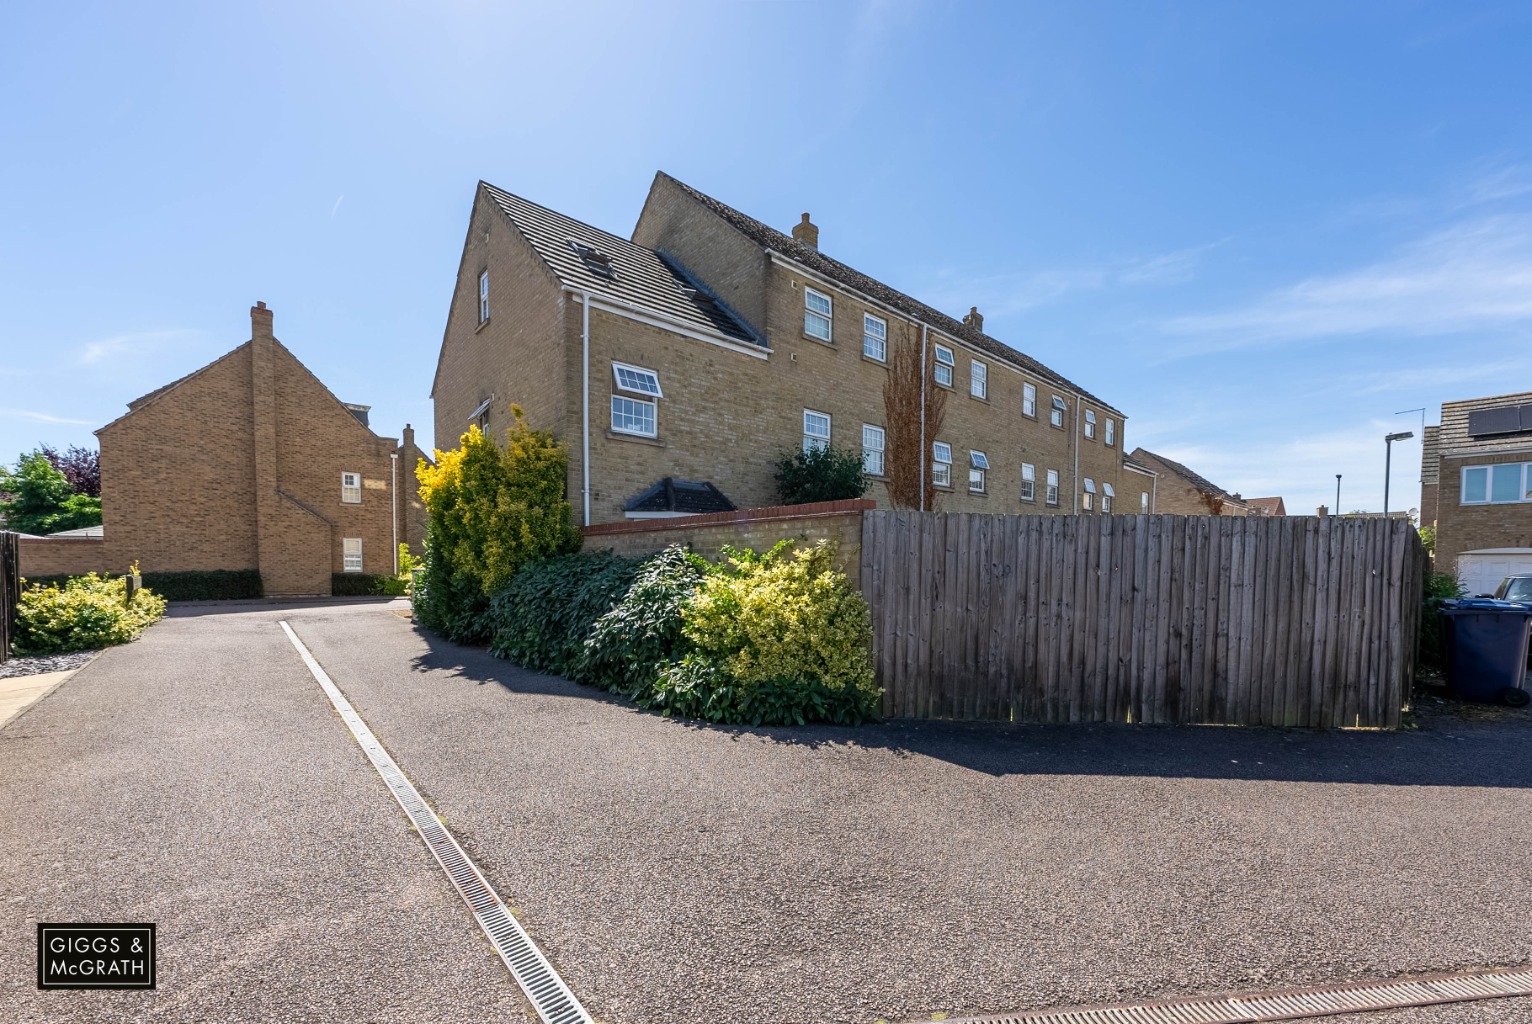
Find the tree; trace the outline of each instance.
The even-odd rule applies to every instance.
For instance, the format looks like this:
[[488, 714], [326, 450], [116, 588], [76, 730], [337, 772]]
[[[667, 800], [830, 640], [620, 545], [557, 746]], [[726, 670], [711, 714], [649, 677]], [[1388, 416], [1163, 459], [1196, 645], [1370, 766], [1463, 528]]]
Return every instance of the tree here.
[[835, 447], [827, 443], [821, 446], [785, 453], [778, 460], [775, 473], [779, 494], [784, 504], [792, 505], [860, 498], [866, 493], [868, 482], [861, 454], [854, 450]]
[[934, 345], [930, 357], [922, 361], [919, 342], [911, 336], [912, 328], [905, 324], [900, 342], [893, 344], [889, 375], [884, 387], [884, 399], [887, 428], [885, 443], [885, 470], [890, 500], [895, 507], [932, 511], [936, 510], [937, 494], [929, 467], [931, 440], [940, 438], [948, 390], [926, 381], [934, 366]]
[[74, 493], [100, 498], [100, 475], [99, 452], [73, 445], [62, 455], [50, 446], [44, 446], [38, 450], [66, 477]]
[[7, 528], [24, 533], [40, 535], [102, 524], [100, 498], [75, 493], [65, 475], [57, 469], [41, 449], [20, 457], [13, 471], [1, 471], [0, 491], [11, 495], [0, 507]]

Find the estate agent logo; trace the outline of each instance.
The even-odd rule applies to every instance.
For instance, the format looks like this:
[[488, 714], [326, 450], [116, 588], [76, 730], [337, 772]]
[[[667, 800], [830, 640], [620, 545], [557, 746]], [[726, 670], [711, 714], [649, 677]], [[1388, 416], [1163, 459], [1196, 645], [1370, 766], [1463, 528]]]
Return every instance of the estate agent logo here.
[[38, 989], [156, 989], [155, 923], [110, 924], [54, 924], [38, 923]]

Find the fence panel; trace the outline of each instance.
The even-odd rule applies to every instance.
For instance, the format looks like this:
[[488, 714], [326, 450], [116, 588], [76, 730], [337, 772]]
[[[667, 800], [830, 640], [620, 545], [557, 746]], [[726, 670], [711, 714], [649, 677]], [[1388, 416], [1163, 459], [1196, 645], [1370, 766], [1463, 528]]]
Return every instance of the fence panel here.
[[884, 713], [890, 717], [992, 719], [1033, 722], [1104, 721], [1396, 728], [1413, 679], [1425, 552], [1412, 526], [1403, 520], [1294, 517], [1014, 516], [867, 511], [863, 523], [861, 576], [874, 621], [875, 662], [884, 694]]
[[13, 532], [0, 532], [0, 665], [8, 660], [15, 632], [20, 592], [20, 560], [19, 535]]

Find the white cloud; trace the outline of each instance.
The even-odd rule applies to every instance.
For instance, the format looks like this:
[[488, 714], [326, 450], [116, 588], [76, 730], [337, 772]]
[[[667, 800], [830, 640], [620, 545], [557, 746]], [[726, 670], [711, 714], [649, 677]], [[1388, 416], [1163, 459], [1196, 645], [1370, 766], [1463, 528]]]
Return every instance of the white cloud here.
[[330, 219], [333, 220], [344, 198], [342, 193], [337, 199], [332, 207], [332, 210], [330, 215]]
[[137, 332], [113, 336], [88, 343], [81, 347], [76, 357], [76, 364], [90, 366], [110, 361], [122, 356], [139, 357], [198, 333], [188, 329]]
[[20, 409], [0, 409], [0, 416], [23, 419], [48, 424], [75, 425], [90, 425], [90, 421], [56, 416], [46, 413]]

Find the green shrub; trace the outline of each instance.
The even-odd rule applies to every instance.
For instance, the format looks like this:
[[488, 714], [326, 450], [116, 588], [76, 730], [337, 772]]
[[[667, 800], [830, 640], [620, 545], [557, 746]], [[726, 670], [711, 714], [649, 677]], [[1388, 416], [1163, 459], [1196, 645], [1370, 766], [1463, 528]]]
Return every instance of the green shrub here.
[[1440, 670], [1444, 668], [1444, 651], [1443, 627], [1441, 612], [1444, 601], [1464, 597], [1464, 591], [1454, 576], [1444, 573], [1430, 573], [1425, 580], [1422, 606], [1418, 652], [1418, 665], [1423, 668]]
[[614, 608], [629, 590], [641, 561], [602, 552], [564, 555], [527, 564], [491, 599], [488, 618], [492, 626], [490, 652], [527, 668], [574, 677], [578, 672], [586, 641], [598, 619]]
[[170, 601], [215, 600], [236, 600], [263, 597], [263, 584], [259, 571], [252, 569], [240, 570], [215, 570], [141, 573], [144, 586]]
[[53, 575], [30, 576], [23, 577], [21, 581], [23, 588], [44, 587], [63, 587], [69, 580], [77, 577], [66, 574], [51, 574]]
[[854, 726], [875, 715], [877, 695], [858, 688], [833, 688], [816, 679], [771, 679], [752, 684], [738, 683], [720, 666], [690, 655], [678, 663], [666, 666], [651, 691], [640, 699], [642, 705], [665, 715], [732, 724], [765, 725], [804, 725], [815, 721]]
[[683, 613], [710, 569], [708, 562], [678, 546], [672, 546], [642, 562], [631, 585], [618, 603], [596, 620], [584, 644], [583, 654], [575, 668], [575, 676], [579, 681], [634, 698], [648, 692], [657, 682], [664, 667], [684, 654]]
[[796, 450], [783, 454], [778, 460], [775, 472], [779, 495], [784, 504], [802, 504], [859, 498], [866, 493], [868, 482], [861, 453], [853, 449], [839, 448], [828, 444], [806, 450]]
[[76, 492], [63, 472], [56, 468], [43, 449], [19, 458], [14, 470], [0, 469], [0, 493], [9, 496], [0, 503], [0, 512], [8, 529], [24, 533], [43, 535], [61, 531], [102, 525], [101, 499]]
[[435, 465], [423, 460], [419, 463], [420, 494], [429, 514], [425, 559], [413, 600], [417, 620], [428, 628], [460, 642], [481, 642], [494, 627], [487, 613], [490, 597], [504, 587], [522, 566], [534, 560], [579, 550], [581, 539], [564, 496], [568, 454], [549, 432], [528, 429], [519, 407], [512, 406], [515, 419], [503, 451], [472, 426], [462, 437], [460, 449], [438, 453]]
[[126, 582], [122, 577], [112, 578], [93, 574], [72, 579], [64, 586], [30, 587], [23, 592], [19, 605], [14, 649], [21, 655], [37, 655], [98, 648], [127, 642], [138, 636], [148, 625], [162, 617], [165, 606], [164, 598], [147, 589], [138, 590], [130, 604], [126, 599]]
[[378, 574], [354, 572], [332, 573], [332, 596], [402, 596], [408, 593], [408, 581], [405, 577], [388, 574]]

